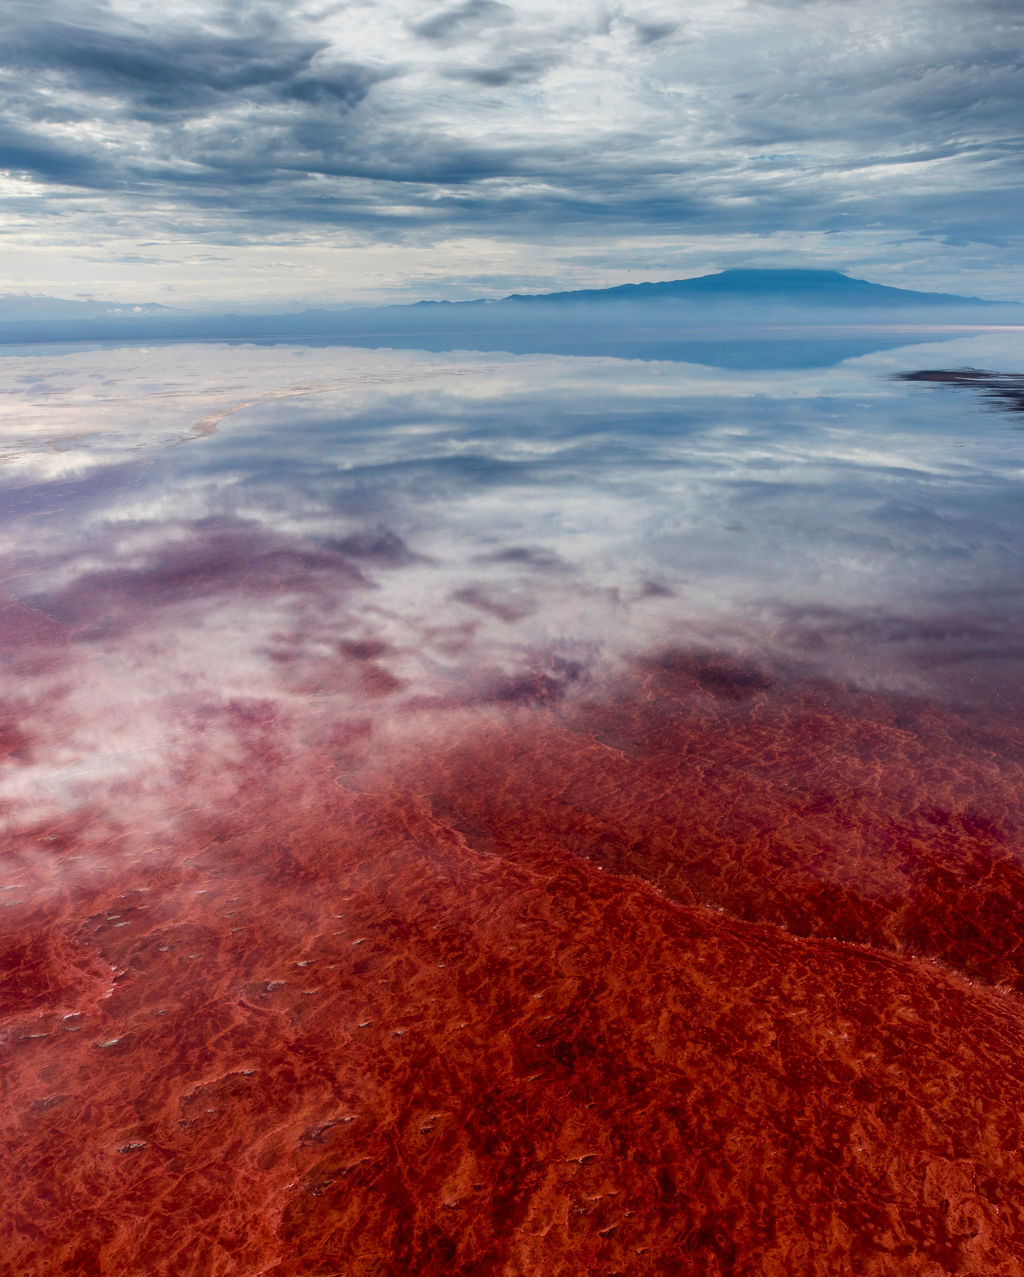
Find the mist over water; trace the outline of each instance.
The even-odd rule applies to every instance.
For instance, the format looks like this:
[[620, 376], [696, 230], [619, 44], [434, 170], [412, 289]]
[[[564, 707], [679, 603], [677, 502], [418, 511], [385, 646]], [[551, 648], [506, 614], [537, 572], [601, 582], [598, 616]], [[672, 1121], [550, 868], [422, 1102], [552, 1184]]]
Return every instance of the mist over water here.
[[[55, 1255], [68, 1271], [178, 1272], [191, 1245], [205, 1273], [262, 1272], [1022, 1272], [1019, 1031], [1024, 1027], [1024, 867], [1020, 839], [1022, 667], [1020, 333], [815, 333], [800, 344], [775, 334], [708, 346], [707, 363], [564, 355], [214, 344], [12, 353], [2, 359], [5, 421], [0, 449], [0, 751], [5, 849], [0, 861], [11, 986], [1, 1007], [17, 1129], [3, 1162], [17, 1181], [19, 1265]], [[91, 1219], [39, 1207], [49, 1181], [98, 1203]]]

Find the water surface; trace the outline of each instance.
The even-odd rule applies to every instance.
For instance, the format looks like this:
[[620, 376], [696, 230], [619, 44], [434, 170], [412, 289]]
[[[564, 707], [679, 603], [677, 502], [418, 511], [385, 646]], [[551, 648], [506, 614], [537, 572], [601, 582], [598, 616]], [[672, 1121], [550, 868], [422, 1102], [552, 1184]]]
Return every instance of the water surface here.
[[3, 1173], [18, 1272], [233, 1273], [1022, 1273], [1024, 878], [1020, 836], [1022, 667], [1020, 333], [995, 331], [894, 345], [836, 363], [747, 355], [738, 367], [591, 357], [214, 344], [7, 354], [0, 490], [0, 728], [8, 1134]]

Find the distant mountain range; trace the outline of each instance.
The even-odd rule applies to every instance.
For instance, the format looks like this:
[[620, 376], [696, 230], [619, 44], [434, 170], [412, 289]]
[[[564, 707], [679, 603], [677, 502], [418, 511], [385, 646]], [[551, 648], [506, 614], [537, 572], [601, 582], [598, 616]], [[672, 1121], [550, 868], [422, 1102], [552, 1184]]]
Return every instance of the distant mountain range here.
[[1024, 306], [952, 295], [920, 292], [871, 283], [830, 270], [738, 269], [690, 279], [462, 302], [425, 301], [409, 305], [338, 309], [312, 309], [286, 314], [214, 314], [173, 310], [153, 305], [123, 307], [46, 298], [0, 297], [0, 344], [214, 340], [318, 343], [437, 350], [460, 349], [684, 360], [740, 367], [768, 365], [749, 363], [751, 342], [758, 343], [761, 360], [773, 339], [764, 327], [775, 328], [776, 366], [803, 366], [834, 361], [838, 343], [848, 355], [905, 343], [905, 337], [848, 333], [819, 340], [817, 348], [780, 330], [794, 326], [933, 325], [940, 322], [966, 325], [1024, 321]]
[[46, 320], [125, 318], [136, 318], [142, 315], [171, 315], [178, 313], [172, 308], [154, 303], [132, 304], [121, 304], [84, 300], [56, 298], [44, 295], [20, 294], [0, 294], [0, 323]]

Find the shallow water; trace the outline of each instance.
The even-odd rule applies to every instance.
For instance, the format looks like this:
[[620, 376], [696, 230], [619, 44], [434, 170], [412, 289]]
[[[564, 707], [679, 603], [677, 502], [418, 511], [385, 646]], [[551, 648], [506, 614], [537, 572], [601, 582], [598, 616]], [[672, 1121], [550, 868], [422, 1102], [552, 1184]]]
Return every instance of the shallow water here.
[[[11, 353], [2, 360], [5, 422], [0, 449], [0, 742], [6, 847], [0, 867], [8, 984], [2, 1000], [8, 1141], [0, 1170], [15, 1237], [11, 1272], [263, 1273], [1022, 1273], [1024, 867], [1020, 837], [1024, 420], [1006, 377], [1022, 367], [1019, 331], [921, 340], [826, 367], [779, 368], [776, 347], [762, 370], [598, 358], [213, 345]], [[900, 376], [968, 367], [999, 372], [1005, 381]]]

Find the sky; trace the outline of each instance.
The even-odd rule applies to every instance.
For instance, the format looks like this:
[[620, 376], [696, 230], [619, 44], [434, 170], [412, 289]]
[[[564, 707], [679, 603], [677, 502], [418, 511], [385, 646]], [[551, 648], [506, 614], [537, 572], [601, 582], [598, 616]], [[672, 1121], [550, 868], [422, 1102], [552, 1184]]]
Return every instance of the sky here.
[[583, 0], [469, 0], [436, 6], [410, 0], [160, 0], [7, 0], [0, 60], [0, 230], [0, 293], [207, 308], [253, 308], [477, 297], [685, 277], [737, 266], [824, 267], [898, 286], [1024, 301], [1021, 157], [1024, 144], [1024, 11], [1019, 0], [715, 0], [683, 7], [673, 0], [615, 4]]

